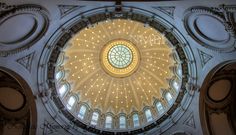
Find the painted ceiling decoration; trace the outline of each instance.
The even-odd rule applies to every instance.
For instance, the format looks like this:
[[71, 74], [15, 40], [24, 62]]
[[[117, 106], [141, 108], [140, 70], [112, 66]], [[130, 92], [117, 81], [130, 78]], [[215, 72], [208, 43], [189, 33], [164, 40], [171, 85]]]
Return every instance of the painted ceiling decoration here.
[[[138, 10], [134, 9], [132, 13], [123, 11], [117, 11], [113, 12], [113, 6], [108, 13], [97, 13], [86, 16], [86, 13], [82, 17], [78, 16], [64, 24], [62, 31], [57, 31], [50, 39], [40, 61], [41, 68], [39, 74], [47, 72], [44, 77], [39, 77], [39, 82], [44, 101], [52, 114], [54, 111], [50, 109], [51, 103], [56, 105], [59, 112], [79, 127], [93, 133], [112, 134], [136, 134], [144, 132], [161, 124], [179, 107], [184, 108], [188, 106], [190, 102], [185, 102], [192, 99], [191, 95], [192, 85], [196, 82], [188, 78], [195, 75], [195, 70], [188, 70], [190, 67], [194, 69], [194, 63], [192, 59], [191, 51], [188, 49], [188, 45], [178, 32], [166, 23], [162, 23], [160, 18], [151, 17], [150, 15], [145, 15]], [[181, 110], [175, 113], [176, 119], [185, 112]], [[173, 118], [164, 124], [172, 125], [175, 118], [173, 115]], [[49, 102], [48, 96], [51, 95], [54, 102]], [[74, 129], [70, 131], [75, 133], [80, 131]], [[55, 118], [60, 123], [61, 119]], [[51, 90], [45, 92], [45, 88]], [[123, 8], [121, 10], [131, 10]], [[185, 94], [187, 90], [190, 94]], [[127, 129], [131, 130], [128, 133]], [[167, 128], [162, 130], [164, 132]]]
[[68, 43], [70, 46], [63, 50], [64, 56], [69, 58], [61, 64], [68, 73], [64, 79], [71, 84], [71, 92], [79, 94], [80, 101], [88, 103], [92, 108], [99, 108], [103, 113], [110, 112], [117, 114], [123, 112], [127, 114], [131, 113], [133, 109], [139, 111], [143, 109], [145, 105], [150, 106], [153, 104], [155, 98], [160, 100], [164, 89], [168, 89], [169, 85], [168, 79], [174, 78], [174, 73], [169, 68], [174, 65], [175, 61], [171, 58], [172, 48], [170, 48], [164, 36], [154, 29], [150, 27], [144, 27], [144, 24], [138, 22], [121, 19], [115, 19], [115, 20], [100, 22], [92, 27], [83, 29], [71, 39]]

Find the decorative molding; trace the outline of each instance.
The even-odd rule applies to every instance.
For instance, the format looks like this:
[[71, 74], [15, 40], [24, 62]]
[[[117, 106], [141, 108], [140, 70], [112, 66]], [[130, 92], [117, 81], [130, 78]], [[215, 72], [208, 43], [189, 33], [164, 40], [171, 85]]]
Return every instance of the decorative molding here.
[[31, 68], [32, 62], [35, 52], [32, 53], [27, 55], [23, 57], [16, 60], [16, 61], [24, 67], [30, 72], [31, 72]]
[[67, 15], [74, 11], [83, 7], [85, 6], [71, 5], [58, 5], [59, 11], [60, 9], [61, 18], [62, 18]]
[[13, 5], [8, 5], [5, 3], [0, 2], [0, 16], [6, 12], [10, 10], [11, 10], [17, 6]]
[[[184, 21], [184, 25], [189, 35], [196, 41], [203, 46], [210, 49], [221, 52], [229, 52], [234, 50], [235, 41], [236, 35], [236, 28], [234, 20], [233, 15], [232, 7], [228, 8], [224, 5], [220, 5], [219, 7], [200, 7], [200, 6], [189, 8], [185, 13]], [[202, 25], [208, 25], [212, 27], [207, 27], [207, 28]], [[217, 29], [214, 28], [217, 27]]]
[[236, 27], [234, 18], [234, 14], [236, 11], [236, 5], [227, 5], [221, 4], [223, 5], [219, 5], [219, 7], [212, 7], [211, 9], [215, 11], [216, 13], [214, 14], [218, 14], [217, 13], [221, 15], [222, 19], [224, 20], [224, 24], [227, 32], [229, 32], [235, 39], [236, 37]]
[[196, 128], [195, 123], [193, 112], [190, 113], [190, 114], [184, 122], [183, 124], [184, 124], [195, 129]]
[[45, 119], [43, 124], [41, 125], [40, 126], [41, 129], [43, 129], [43, 135], [47, 135], [52, 134], [56, 132], [57, 132], [57, 128], [52, 128], [55, 126], [54, 123], [51, 123]]
[[162, 12], [167, 15], [173, 19], [174, 17], [174, 13], [175, 7], [173, 6], [159, 6], [155, 7], [151, 7]]
[[200, 58], [202, 67], [204, 67], [207, 62], [209, 61], [214, 57], [200, 50], [198, 50], [198, 51]]
[[[36, 5], [23, 5], [11, 6], [5, 5], [5, 7], [3, 3], [3, 6], [1, 6], [1, 10], [2, 14], [0, 16], [0, 37], [1, 35], [0, 44], [0, 56], [6, 57], [6, 56], [14, 54], [26, 49], [30, 47], [35, 44], [38, 40], [40, 40], [47, 30], [49, 25], [48, 13], [47, 10], [40, 6]], [[17, 21], [19, 23], [13, 23]], [[11, 29], [8, 28], [10, 27]]]

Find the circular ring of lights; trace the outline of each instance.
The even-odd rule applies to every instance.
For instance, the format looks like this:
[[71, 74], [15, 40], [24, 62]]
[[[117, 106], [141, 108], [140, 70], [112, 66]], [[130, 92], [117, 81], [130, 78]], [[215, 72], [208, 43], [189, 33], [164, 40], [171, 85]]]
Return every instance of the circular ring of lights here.
[[[191, 50], [183, 36], [170, 24], [165, 20], [159, 16], [148, 11], [131, 7], [123, 7], [122, 12], [118, 14], [114, 11], [115, 7], [111, 6], [112, 7], [107, 7], [109, 12], [107, 13], [104, 12], [106, 8], [101, 8], [93, 10], [83, 13], [83, 17], [86, 16], [86, 19], [84, 19], [79, 16], [73, 18], [67, 22], [63, 25], [63, 29], [59, 29], [52, 35], [47, 43], [47, 46], [44, 50], [41, 56], [39, 64], [41, 68], [39, 68], [38, 74], [39, 92], [45, 93], [42, 99], [43, 102], [48, 111], [60, 125], [70, 125], [75, 128], [66, 128], [67, 131], [73, 134], [85, 134], [88, 132], [94, 134], [139, 134], [144, 132], [147, 133], [162, 133], [172, 126], [184, 114], [192, 99], [192, 95], [194, 94], [193, 87], [187, 87], [196, 84], [196, 81], [191, 79], [196, 77], [196, 68]], [[65, 48], [68, 46], [67, 41], [71, 39], [74, 34], [82, 30], [82, 29], [107, 19], [118, 19], [116, 18], [129, 19], [144, 23], [144, 22], [161, 33], [165, 35], [169, 42], [174, 48], [179, 63], [180, 63], [182, 72], [180, 89], [178, 94], [173, 103], [167, 108], [165, 113], [158, 117], [153, 119], [152, 122], [143, 123], [137, 127], [131, 127], [123, 129], [106, 129], [103, 127], [96, 126], [92, 126], [86, 121], [81, 120], [77, 118], [71, 111], [67, 109], [63, 101], [59, 95], [57, 90], [58, 88], [55, 82], [56, 82], [55, 73], [57, 69], [58, 58]], [[89, 108], [90, 112], [96, 111], [98, 109], [93, 109]], [[138, 114], [138, 115], [144, 112], [133, 112]], [[102, 117], [106, 116], [108, 114], [102, 114]], [[67, 92], [69, 95], [74, 93]], [[168, 119], [170, 115], [172, 119]], [[85, 102], [80, 104], [86, 104]], [[153, 104], [157, 103], [155, 101]], [[132, 12], [129, 11], [132, 9]], [[90, 106], [86, 105], [88, 107]]]
[[106, 44], [101, 52], [101, 58], [100, 56], [102, 66], [105, 71], [112, 76], [117, 77], [124, 77], [128, 76], [134, 72], [137, 68], [140, 60], [139, 59], [139, 53], [136, 47], [129, 41], [122, 39], [118, 39], [111, 41]]

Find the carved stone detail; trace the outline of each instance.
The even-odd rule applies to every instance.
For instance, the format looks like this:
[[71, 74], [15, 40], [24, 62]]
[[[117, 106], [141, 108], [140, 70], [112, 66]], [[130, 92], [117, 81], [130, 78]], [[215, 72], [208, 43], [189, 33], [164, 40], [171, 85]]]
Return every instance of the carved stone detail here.
[[207, 62], [209, 61], [214, 57], [200, 50], [198, 50], [198, 51], [200, 58], [202, 67], [204, 67]]
[[[43, 36], [47, 29], [49, 24], [48, 14], [46, 10], [40, 6], [36, 5], [25, 5], [9, 6], [3, 3], [0, 3], [1, 7], [0, 8], [0, 37], [1, 35], [0, 44], [0, 56], [6, 56], [17, 53], [30, 47], [36, 43]], [[11, 29], [8, 28], [11, 27]]]
[[85, 6], [70, 5], [58, 5], [59, 11], [60, 9], [61, 18], [62, 18], [67, 15], [74, 11], [83, 7]]
[[17, 62], [23, 66], [30, 72], [31, 72], [31, 68], [33, 57], [34, 59], [34, 54], [35, 52], [32, 53], [27, 55], [21, 58], [17, 59]]
[[[236, 28], [233, 16], [233, 12], [232, 7], [228, 8], [224, 5], [220, 5], [219, 7], [211, 7], [213, 8], [205, 7], [193, 7], [186, 11], [184, 19], [184, 24], [187, 31], [192, 38], [202, 45], [213, 50], [223, 52], [229, 52], [234, 50], [235, 41], [234, 43], [234, 41], [236, 37]], [[204, 27], [203, 24], [210, 26], [208, 28]], [[217, 27], [217, 29], [214, 28]]]
[[190, 114], [184, 122], [183, 124], [184, 124], [195, 129], [196, 128], [195, 123], [193, 112], [190, 113]]
[[175, 7], [173, 6], [165, 6], [161, 7], [163, 6], [159, 6], [157, 7], [153, 7], [153, 8], [158, 10], [162, 12], [167, 15], [173, 19], [174, 17], [174, 13]]

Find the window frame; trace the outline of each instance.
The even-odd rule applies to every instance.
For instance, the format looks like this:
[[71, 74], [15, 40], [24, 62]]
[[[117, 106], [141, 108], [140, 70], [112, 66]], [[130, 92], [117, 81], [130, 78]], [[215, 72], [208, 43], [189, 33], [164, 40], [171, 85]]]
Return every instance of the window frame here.
[[[95, 112], [92, 113], [91, 121], [90, 124], [94, 126], [97, 126], [100, 114], [99, 113], [95, 111]], [[97, 115], [96, 119], [94, 119], [94, 114], [98, 114]]]
[[[86, 116], [87, 108], [85, 105], [81, 105], [79, 111], [78, 111], [78, 115], [77, 116], [79, 119], [83, 120], [85, 116]], [[86, 108], [82, 110], [82, 108]], [[85, 110], [83, 111], [83, 110]], [[82, 112], [81, 112], [82, 111]]]
[[[144, 111], [146, 119], [147, 122], [151, 122], [153, 119], [152, 113], [150, 109], [147, 109]], [[150, 112], [150, 113], [149, 112]], [[149, 114], [150, 114], [150, 115]], [[149, 116], [148, 115], [149, 115]]]
[[[132, 115], [133, 126], [135, 128], [140, 126], [140, 120], [139, 120], [139, 115], [136, 113]], [[137, 118], [137, 120], [135, 120], [135, 116]], [[136, 116], [137, 116], [137, 117]]]
[[113, 117], [111, 115], [107, 115], [105, 118], [105, 128], [108, 129], [112, 129], [113, 123], [112, 124], [113, 120]]
[[[67, 101], [66, 107], [68, 110], [72, 110], [76, 102], [76, 97], [74, 96], [70, 96]], [[70, 103], [71, 100], [72, 103]], [[72, 100], [73, 99], [75, 100]]]

